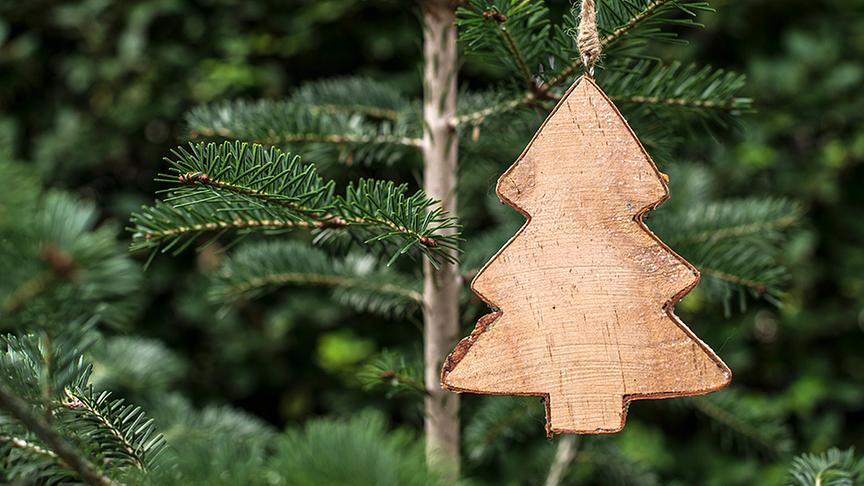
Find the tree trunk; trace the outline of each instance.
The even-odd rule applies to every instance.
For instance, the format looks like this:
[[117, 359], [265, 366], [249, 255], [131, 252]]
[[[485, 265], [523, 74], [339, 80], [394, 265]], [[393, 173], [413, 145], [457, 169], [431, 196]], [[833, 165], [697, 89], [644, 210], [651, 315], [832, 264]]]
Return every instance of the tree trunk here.
[[[456, 114], [457, 49], [454, 4], [448, 0], [423, 0], [424, 42], [424, 132], [423, 136], [424, 188], [428, 196], [440, 200], [443, 208], [455, 216], [456, 208], [457, 137], [451, 122]], [[440, 386], [440, 371], [444, 357], [451, 351], [458, 337], [459, 293], [461, 282], [457, 264], [443, 263], [437, 272], [427, 260], [424, 264], [424, 359], [425, 383], [428, 393], [425, 403], [425, 424], [427, 464], [452, 480], [459, 476], [459, 396], [445, 391]]]
[[545, 486], [559, 486], [567, 474], [569, 468], [575, 457], [578, 444], [578, 435], [573, 434], [562, 436], [559, 441], [557, 449], [546, 481]]

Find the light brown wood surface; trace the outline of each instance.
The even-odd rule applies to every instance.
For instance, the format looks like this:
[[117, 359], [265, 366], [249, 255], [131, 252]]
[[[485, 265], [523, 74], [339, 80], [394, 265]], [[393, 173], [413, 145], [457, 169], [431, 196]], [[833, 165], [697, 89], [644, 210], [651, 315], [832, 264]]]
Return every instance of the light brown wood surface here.
[[619, 431], [624, 425], [629, 400], [674, 397], [706, 393], [726, 386], [732, 378], [728, 367], [673, 314], [673, 305], [699, 282], [699, 272], [655, 237], [642, 222], [643, 214], [667, 198], [668, 190], [664, 178], [613, 104], [590, 78], [582, 77], [567, 91], [518, 160], [501, 177], [497, 186], [498, 197], [527, 216], [527, 223], [482, 269], [471, 284], [474, 292], [497, 311], [481, 318], [472, 334], [461, 341], [442, 367], [442, 385], [453, 391], [492, 394], [545, 396], [548, 433], [607, 433]]

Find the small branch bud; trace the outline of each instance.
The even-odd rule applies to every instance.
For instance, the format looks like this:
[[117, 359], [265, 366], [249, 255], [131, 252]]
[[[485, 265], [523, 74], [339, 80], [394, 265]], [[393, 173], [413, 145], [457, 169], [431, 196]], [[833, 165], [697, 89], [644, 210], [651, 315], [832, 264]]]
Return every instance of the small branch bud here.
[[419, 241], [424, 245], [428, 247], [432, 247], [433, 248], [438, 246], [438, 244], [437, 240], [427, 236], [419, 236]]
[[178, 176], [178, 181], [183, 185], [193, 185], [197, 182], [205, 185], [210, 183], [210, 178], [208, 174], [200, 172], [187, 172]]

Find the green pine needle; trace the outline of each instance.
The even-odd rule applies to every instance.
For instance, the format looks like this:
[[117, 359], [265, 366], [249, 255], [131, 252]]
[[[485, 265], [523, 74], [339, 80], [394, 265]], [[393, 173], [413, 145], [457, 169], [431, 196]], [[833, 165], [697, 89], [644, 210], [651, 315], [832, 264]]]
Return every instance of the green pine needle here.
[[803, 454], [793, 459], [790, 471], [790, 484], [794, 486], [859, 486], [864, 484], [864, 459], [855, 458], [854, 449], [842, 450], [832, 448], [820, 454]]

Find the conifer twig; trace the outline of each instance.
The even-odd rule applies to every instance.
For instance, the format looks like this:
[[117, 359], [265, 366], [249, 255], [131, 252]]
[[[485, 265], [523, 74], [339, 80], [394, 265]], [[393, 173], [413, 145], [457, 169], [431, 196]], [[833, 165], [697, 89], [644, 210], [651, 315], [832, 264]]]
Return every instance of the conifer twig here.
[[763, 294], [768, 291], [769, 287], [766, 283], [733, 275], [723, 271], [704, 266], [699, 266], [699, 271], [704, 275], [709, 276], [737, 285], [751, 289], [759, 294]]
[[66, 406], [71, 409], [78, 409], [88, 414], [95, 420], [117, 440], [125, 451], [128, 456], [132, 459], [134, 466], [140, 470], [145, 470], [145, 465], [137, 453], [135, 445], [131, 443], [125, 433], [119, 429], [112, 419], [104, 414], [102, 410], [99, 409], [87, 400], [81, 400], [67, 390], [65, 390], [66, 397], [69, 401]]
[[422, 295], [411, 289], [393, 285], [378, 285], [361, 277], [351, 277], [335, 275], [297, 272], [271, 274], [246, 281], [231, 288], [224, 296], [230, 298], [237, 295], [245, 294], [253, 290], [276, 285], [298, 284], [315, 285], [330, 287], [338, 287], [342, 286], [376, 291], [400, 296], [417, 303], [422, 303]]
[[51, 427], [44, 419], [31, 412], [29, 404], [14, 395], [4, 386], [0, 385], [0, 407], [20, 422], [48, 446], [64, 465], [78, 473], [81, 480], [95, 486], [117, 486], [116, 482], [105, 476], [77, 450], [55, 431]]
[[0, 443], [7, 443], [18, 449], [27, 451], [47, 458], [53, 461], [59, 461], [57, 454], [36, 444], [33, 443], [22, 438], [8, 435], [0, 435]]
[[202, 138], [241, 138], [249, 142], [267, 145], [274, 145], [284, 143], [296, 143], [300, 142], [342, 144], [350, 143], [361, 144], [390, 144], [414, 147], [419, 147], [422, 141], [417, 138], [387, 135], [340, 134], [300, 133], [285, 133], [263, 137], [244, 137], [242, 133], [226, 129], [215, 130], [201, 128], [193, 130], [190, 134], [193, 139]]
[[731, 99], [723, 101], [711, 100], [703, 100], [691, 98], [666, 98], [654, 96], [612, 96], [612, 100], [617, 103], [624, 103], [650, 105], [657, 105], [674, 106], [707, 109], [712, 109], [727, 110], [740, 109], [737, 100]]
[[393, 259], [415, 248], [435, 263], [456, 258], [451, 253], [459, 238], [456, 221], [421, 190], [409, 195], [407, 184], [362, 179], [349, 184], [343, 196], [334, 194], [335, 182], [322, 179], [312, 165], [303, 164], [298, 156], [293, 156], [277, 148], [239, 142], [191, 144], [188, 149], [181, 147], [174, 151], [169, 173], [160, 174], [157, 181], [173, 184], [171, 188], [161, 191], [168, 196], [132, 215], [133, 250], [148, 248], [178, 253], [193, 243], [197, 236], [207, 232], [222, 233], [233, 230], [240, 233], [298, 228], [317, 231], [322, 238], [328, 238], [333, 230], [345, 230], [356, 239], [366, 243], [381, 242], [397, 249]]
[[704, 398], [695, 398], [690, 401], [694, 408], [711, 419], [726, 426], [757, 444], [764, 449], [773, 453], [778, 456], [782, 455], [776, 444], [766, 439], [759, 431], [754, 429], [745, 421], [735, 415], [712, 403], [711, 401]]
[[[522, 97], [474, 112], [461, 115], [453, 120], [455, 126], [466, 123], [476, 123], [488, 116], [504, 113], [542, 100], [558, 98], [550, 92], [568, 79], [584, 64], [584, 60], [578, 57], [550, 79], [538, 86], [532, 84], [529, 89]], [[613, 45], [635, 29], [640, 25], [656, 16], [663, 8], [676, 5], [675, 0], [654, 0], [644, 5], [640, 10], [632, 12], [632, 16], [599, 39], [599, 44], [596, 48], [597, 52]], [[738, 102], [745, 102], [749, 100], [731, 100], [727, 103], [710, 100], [699, 100], [684, 98], [667, 98], [641, 97], [633, 96], [628, 101], [633, 103], [648, 104], [661, 104], [667, 106], [685, 106], [695, 108], [722, 109], [732, 110], [741, 109]], [[635, 9], [635, 5], [627, 2], [628, 6]]]

